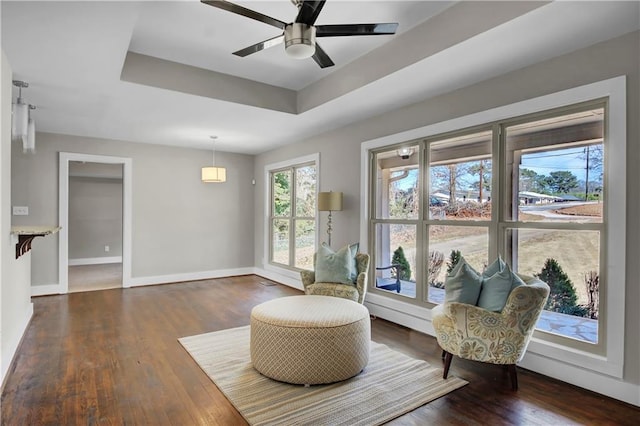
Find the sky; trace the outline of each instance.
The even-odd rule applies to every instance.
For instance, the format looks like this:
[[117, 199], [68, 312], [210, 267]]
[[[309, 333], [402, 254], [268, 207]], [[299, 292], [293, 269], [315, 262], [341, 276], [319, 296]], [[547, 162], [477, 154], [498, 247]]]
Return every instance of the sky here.
[[[579, 181], [584, 181], [586, 177], [585, 147], [579, 147], [567, 149], [552, 151], [527, 154], [523, 155], [520, 168], [524, 168], [532, 170], [541, 175], [549, 175], [551, 172], [564, 170], [569, 171], [575, 175]], [[592, 175], [588, 177], [590, 181], [594, 180], [596, 172], [590, 171]]]
[[[576, 147], [559, 150], [532, 153], [523, 155], [520, 168], [532, 170], [538, 174], [547, 176], [554, 171], [569, 171], [575, 175], [579, 181], [584, 181], [586, 177], [585, 147]], [[408, 177], [398, 182], [401, 189], [406, 189], [410, 188], [418, 177], [418, 169], [410, 170]], [[589, 180], [594, 181], [598, 176], [599, 172], [591, 170]], [[467, 181], [478, 180], [478, 176], [466, 176]]]

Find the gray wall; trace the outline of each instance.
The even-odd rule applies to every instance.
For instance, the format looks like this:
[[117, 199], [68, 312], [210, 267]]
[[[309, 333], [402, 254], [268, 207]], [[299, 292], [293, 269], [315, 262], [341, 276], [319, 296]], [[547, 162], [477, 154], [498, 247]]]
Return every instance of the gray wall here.
[[2, 383], [25, 330], [31, 317], [33, 310], [30, 297], [30, 281], [29, 270], [30, 252], [24, 255], [15, 260], [17, 237], [11, 235], [11, 173], [12, 169], [11, 158], [11, 151], [21, 150], [21, 146], [11, 143], [12, 70], [3, 50], [1, 56], [0, 93], [0, 231], [0, 383]]
[[[333, 239], [336, 247], [359, 240], [360, 168], [360, 144], [365, 141], [421, 127], [497, 107], [622, 75], [627, 75], [628, 139], [627, 162], [627, 237], [625, 361], [624, 382], [640, 384], [639, 360], [640, 356], [640, 336], [637, 331], [640, 324], [640, 310], [636, 309], [640, 301], [640, 287], [637, 280], [640, 275], [640, 263], [635, 260], [640, 258], [640, 234], [637, 222], [640, 215], [640, 204], [636, 185], [640, 178], [640, 169], [636, 166], [640, 161], [639, 131], [640, 97], [638, 53], [640, 49], [640, 32], [630, 34], [552, 59], [400, 109], [257, 156], [255, 163], [255, 173], [257, 184], [254, 221], [256, 241], [254, 255], [255, 265], [262, 265], [264, 241], [264, 165], [316, 152], [320, 152], [320, 190], [344, 191], [345, 200], [343, 211], [335, 213], [333, 219], [334, 228]], [[324, 226], [324, 215], [320, 226]]]
[[[27, 155], [14, 151], [12, 159], [12, 181], [13, 205], [29, 205], [29, 216], [15, 216], [15, 224], [58, 224], [58, 174], [59, 152], [72, 152], [133, 158], [132, 248], [132, 274], [133, 278], [178, 274], [253, 266], [253, 228], [246, 225], [253, 222], [253, 156], [217, 152], [216, 165], [227, 166], [227, 182], [223, 184], [203, 184], [200, 179], [201, 167], [211, 164], [211, 151], [188, 149], [55, 134], [38, 133], [36, 138], [37, 154]], [[36, 239], [32, 253], [32, 285], [58, 284], [58, 236]]]
[[[68, 235], [69, 249], [69, 260], [79, 259], [122, 256], [122, 208], [123, 184], [122, 179], [76, 176], [69, 176], [69, 231]], [[105, 252], [105, 246], [109, 246], [109, 252]]]

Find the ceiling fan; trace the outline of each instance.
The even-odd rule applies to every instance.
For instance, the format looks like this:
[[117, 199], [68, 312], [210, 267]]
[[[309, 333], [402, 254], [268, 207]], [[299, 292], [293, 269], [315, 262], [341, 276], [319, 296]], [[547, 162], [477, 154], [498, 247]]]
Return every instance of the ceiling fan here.
[[224, 0], [201, 0], [202, 3], [259, 21], [275, 27], [284, 32], [280, 35], [232, 53], [237, 56], [244, 57], [284, 42], [286, 51], [289, 56], [300, 59], [312, 57], [321, 68], [333, 66], [333, 62], [326, 53], [316, 42], [316, 37], [358, 36], [383, 35], [395, 34], [398, 23], [354, 24], [322, 25], [314, 26], [326, 0], [315, 1], [311, 0], [290, 0], [299, 10], [294, 22], [288, 23], [279, 20]]

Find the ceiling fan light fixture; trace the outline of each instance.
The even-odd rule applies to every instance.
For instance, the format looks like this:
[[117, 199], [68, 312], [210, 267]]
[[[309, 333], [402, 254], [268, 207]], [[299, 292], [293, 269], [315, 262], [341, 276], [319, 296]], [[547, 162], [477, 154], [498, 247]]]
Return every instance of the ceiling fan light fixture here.
[[303, 23], [293, 23], [287, 25], [284, 30], [285, 40], [285, 50], [288, 56], [298, 59], [305, 59], [311, 57], [315, 54], [316, 46], [315, 48], [316, 28], [313, 26], [307, 25]]

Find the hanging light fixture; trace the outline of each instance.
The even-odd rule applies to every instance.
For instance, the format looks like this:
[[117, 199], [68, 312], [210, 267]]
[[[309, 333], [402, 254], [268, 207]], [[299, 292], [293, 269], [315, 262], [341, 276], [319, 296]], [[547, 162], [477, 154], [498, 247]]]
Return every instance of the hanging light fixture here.
[[23, 143], [23, 153], [30, 153], [34, 154], [36, 150], [35, 147], [35, 123], [31, 115], [31, 111], [36, 109], [36, 106], [32, 105], [29, 105], [28, 116], [28, 121], [26, 142], [27, 143]]
[[19, 88], [19, 93], [16, 102], [12, 106], [12, 141], [22, 143], [24, 148], [27, 143], [29, 112], [29, 105], [23, 102], [21, 90], [28, 87], [28, 83], [17, 80], [13, 80], [13, 85]]
[[219, 183], [226, 182], [226, 168], [222, 167], [215, 167], [215, 143], [218, 136], [209, 136], [213, 141], [213, 159], [211, 167], [203, 167], [201, 172], [201, 176], [202, 182], [207, 183]]

